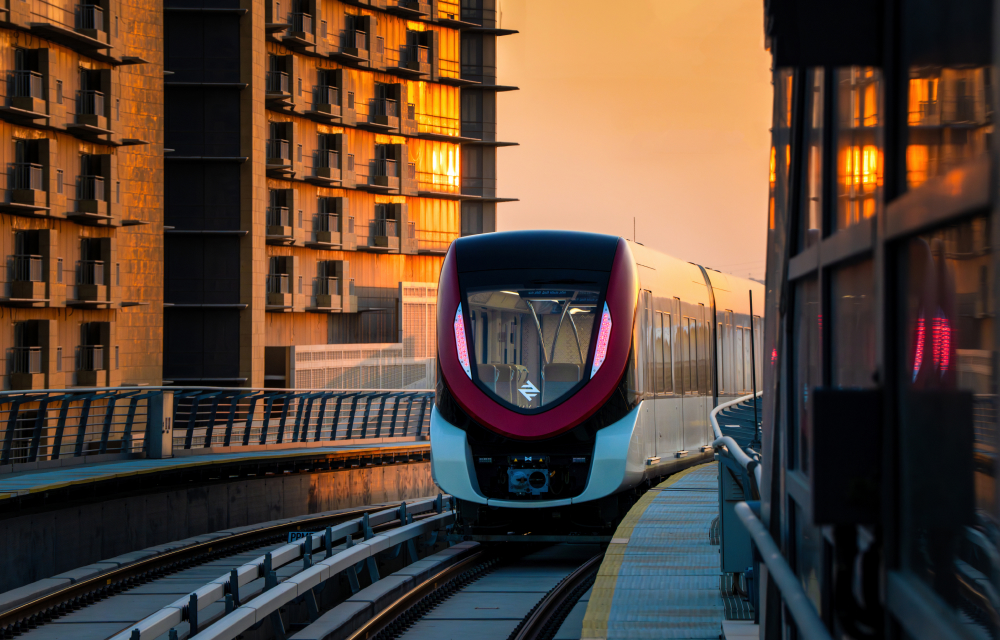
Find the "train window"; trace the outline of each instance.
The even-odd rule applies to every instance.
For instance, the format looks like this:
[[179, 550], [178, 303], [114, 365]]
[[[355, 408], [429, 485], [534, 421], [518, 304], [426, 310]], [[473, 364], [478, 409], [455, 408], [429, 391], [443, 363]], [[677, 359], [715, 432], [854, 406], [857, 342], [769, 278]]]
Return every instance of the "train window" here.
[[883, 150], [882, 82], [880, 69], [872, 67], [848, 67], [836, 70], [837, 97], [837, 180], [836, 229], [847, 228], [875, 215], [882, 208]]
[[835, 269], [830, 277], [831, 325], [831, 341], [830, 348], [832, 383], [837, 387], [864, 388], [874, 386], [875, 348], [874, 266], [870, 259]]
[[663, 391], [668, 394], [674, 392], [673, 384], [672, 363], [672, 315], [668, 312], [660, 315], [661, 325], [661, 330], [663, 338], [663, 381], [664, 379]]
[[697, 382], [697, 388], [700, 395], [709, 395], [709, 348], [710, 344], [709, 335], [710, 324], [703, 320], [707, 315], [707, 311], [703, 305], [701, 305], [701, 318], [697, 319], [697, 369], [698, 373]]
[[683, 320], [682, 352], [683, 370], [683, 386], [685, 395], [698, 395], [699, 365], [698, 355], [699, 329], [696, 318], [686, 317]]
[[665, 393], [664, 364], [664, 346], [663, 323], [663, 312], [656, 312], [654, 316], [654, 320], [652, 329], [653, 333], [653, 353], [654, 387], [656, 393]]
[[979, 217], [907, 241], [898, 252], [897, 272], [904, 278], [899, 284], [896, 342], [898, 357], [898, 401], [900, 461], [902, 560], [905, 571], [923, 582], [966, 621], [984, 609], [972, 595], [996, 577], [996, 539], [1000, 516], [996, 500], [997, 439], [997, 402], [993, 264], [989, 218]]
[[[794, 406], [793, 427], [790, 431], [792, 457], [789, 465], [808, 473], [808, 457], [812, 419], [812, 407], [811, 396], [814, 389], [822, 384], [820, 333], [821, 326], [819, 283], [815, 276], [796, 283], [794, 294], [794, 323], [792, 377], [793, 400]], [[748, 357], [746, 368], [749, 374], [749, 330], [745, 339]]]
[[807, 74], [806, 119], [807, 135], [806, 166], [806, 181], [804, 191], [806, 201], [800, 209], [801, 213], [798, 248], [801, 251], [818, 243], [821, 235], [822, 211], [822, 166], [824, 127], [824, 69], [819, 68], [809, 70]]
[[482, 323], [473, 376], [479, 386], [489, 391], [503, 403], [519, 409], [535, 409], [554, 404], [569, 394], [590, 377], [587, 362], [592, 340], [597, 332], [595, 321], [602, 292], [599, 283], [590, 283], [583, 276], [573, 279], [573, 287], [538, 287], [535, 280], [527, 284], [512, 283], [501, 286], [470, 287], [467, 293], [470, 312], [480, 316]]

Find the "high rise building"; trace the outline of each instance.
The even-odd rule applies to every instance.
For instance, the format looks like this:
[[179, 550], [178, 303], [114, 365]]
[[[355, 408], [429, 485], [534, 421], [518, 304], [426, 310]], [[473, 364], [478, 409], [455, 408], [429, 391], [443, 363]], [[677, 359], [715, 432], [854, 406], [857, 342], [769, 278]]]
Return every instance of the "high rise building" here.
[[0, 372], [0, 389], [19, 389], [160, 384], [162, 367], [163, 205], [163, 43], [160, 4], [149, 0], [92, 0], [79, 3], [11, 0], [0, 6], [0, 62], [6, 82], [0, 83], [0, 156], [4, 160], [0, 184], [0, 356], [6, 361]]
[[510, 88], [496, 85], [495, 40], [500, 34], [494, 0], [464, 2], [405, 0], [167, 0], [164, 10], [166, 108], [164, 378], [177, 384], [349, 388], [427, 388], [435, 377], [434, 311], [437, 277], [447, 247], [458, 235], [494, 231], [496, 203], [496, 91]]

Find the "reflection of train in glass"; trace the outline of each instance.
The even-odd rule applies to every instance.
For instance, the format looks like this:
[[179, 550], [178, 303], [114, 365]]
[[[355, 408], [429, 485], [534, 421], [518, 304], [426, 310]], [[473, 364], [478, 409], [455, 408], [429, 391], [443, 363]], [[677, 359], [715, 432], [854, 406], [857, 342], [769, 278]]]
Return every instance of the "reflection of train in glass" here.
[[[505, 525], [510, 513], [498, 508], [546, 508], [545, 517], [559, 517], [573, 505], [600, 501], [605, 522], [618, 513], [618, 494], [642, 486], [646, 481], [712, 457], [709, 411], [722, 398], [747, 394], [751, 386], [750, 290], [763, 301], [761, 285], [667, 257], [616, 237], [573, 232], [530, 231], [487, 234], [459, 239], [452, 245], [442, 268], [438, 301], [439, 381], [430, 431], [435, 482], [461, 501], [464, 523]], [[755, 344], [759, 347], [759, 318], [755, 318]]]

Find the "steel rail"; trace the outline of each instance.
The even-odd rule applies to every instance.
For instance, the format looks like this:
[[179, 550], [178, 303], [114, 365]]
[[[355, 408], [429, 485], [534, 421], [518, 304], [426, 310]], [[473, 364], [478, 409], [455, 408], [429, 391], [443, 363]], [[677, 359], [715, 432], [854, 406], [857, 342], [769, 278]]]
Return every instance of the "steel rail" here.
[[[567, 576], [554, 587], [533, 609], [513, 637], [513, 640], [542, 640], [547, 637], [546, 631], [559, 613], [573, 596], [577, 588], [593, 574], [598, 571], [605, 554], [601, 552], [590, 559]], [[553, 633], [559, 630], [555, 629]]]
[[793, 618], [800, 637], [806, 640], [832, 640], [832, 636], [820, 617], [798, 578], [785, 559], [765, 527], [760, 521], [746, 502], [740, 502], [735, 505], [735, 512], [750, 534], [759, 553], [769, 572], [769, 578], [775, 582], [786, 608]]
[[467, 558], [443, 570], [414, 588], [389, 605], [349, 636], [346, 640], [370, 640], [389, 625], [426, 597], [443, 587], [465, 571], [487, 560], [492, 553], [488, 551], [479, 551]]
[[[359, 521], [357, 515], [395, 513], [399, 508], [389, 509], [383, 504], [267, 526], [192, 545], [158, 554], [78, 582], [0, 613], [0, 633], [19, 633], [18, 627], [23, 624], [40, 625], [51, 617], [58, 617], [82, 598], [93, 597], [99, 600], [105, 597], [156, 579], [159, 575], [189, 568], [196, 561], [203, 557], [205, 562], [250, 548], [268, 545], [268, 539], [305, 528], [334, 524], [341, 525]], [[392, 520], [383, 516], [372, 524], [380, 525], [391, 524]], [[273, 566], [277, 568], [298, 558], [290, 558], [285, 562]], [[408, 505], [408, 513], [414, 513], [413, 505]], [[434, 501], [420, 501], [417, 505]]]
[[[406, 543], [426, 533], [437, 530], [454, 522], [454, 512], [447, 511], [435, 514], [421, 521], [402, 525], [385, 534], [376, 535], [351, 545], [262, 592], [246, 604], [242, 604], [198, 632], [198, 636], [204, 640], [231, 640], [238, 637], [255, 625], [262, 622], [283, 607], [359, 563], [369, 561], [381, 552]], [[140, 640], [158, 637], [183, 620], [184, 600], [181, 599], [113, 637], [112, 640]], [[190, 599], [198, 598], [198, 610], [205, 608], [223, 596], [224, 586], [230, 579], [228, 574], [192, 593]], [[245, 581], [240, 575], [240, 586], [259, 577], [253, 571], [258, 566], [251, 563], [233, 571], [238, 574], [244, 571], [250, 573]], [[314, 546], [324, 536], [313, 536]], [[338, 539], [344, 535], [340, 532], [336, 532]]]

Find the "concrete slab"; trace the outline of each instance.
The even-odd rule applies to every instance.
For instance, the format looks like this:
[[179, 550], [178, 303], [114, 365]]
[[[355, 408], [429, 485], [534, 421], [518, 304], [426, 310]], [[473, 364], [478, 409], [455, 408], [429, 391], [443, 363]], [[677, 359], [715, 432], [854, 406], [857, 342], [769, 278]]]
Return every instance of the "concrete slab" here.
[[69, 623], [57, 620], [18, 636], [19, 640], [65, 640], [71, 638], [75, 640], [80, 640], [88, 638], [98, 638], [102, 639], [111, 637], [128, 626], [120, 622], [91, 624], [87, 623]]
[[117, 563], [113, 563], [99, 562], [62, 573], [52, 577], [57, 579], [62, 578], [68, 579], [75, 583], [95, 576], [108, 571], [118, 568]]
[[467, 640], [471, 638], [478, 640], [506, 640], [517, 625], [517, 621], [495, 621], [488, 625], [479, 620], [452, 620], [422, 619], [406, 631], [406, 640]]
[[347, 599], [347, 602], [368, 602], [372, 604], [375, 611], [380, 611], [403, 595], [412, 588], [414, 581], [412, 577], [392, 574], [361, 590]]
[[[476, 620], [480, 621], [509, 619], [516, 621], [521, 620], [541, 598], [544, 594], [536, 592], [519, 593], [515, 592], [503, 592], [502, 598], [497, 596], [498, 592], [469, 592], [464, 590], [455, 594], [425, 616], [424, 620]], [[485, 582], [488, 576], [479, 582]]]
[[348, 636], [371, 618], [373, 614], [371, 602], [354, 601], [341, 604], [321, 616], [305, 629], [291, 636], [291, 640], [340, 640]]
[[65, 578], [50, 578], [37, 581], [9, 591], [0, 594], [0, 612], [8, 610], [47, 594], [51, 593], [72, 583], [71, 579]]

